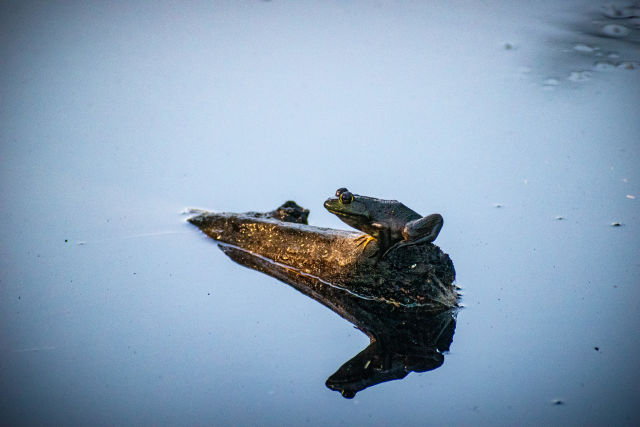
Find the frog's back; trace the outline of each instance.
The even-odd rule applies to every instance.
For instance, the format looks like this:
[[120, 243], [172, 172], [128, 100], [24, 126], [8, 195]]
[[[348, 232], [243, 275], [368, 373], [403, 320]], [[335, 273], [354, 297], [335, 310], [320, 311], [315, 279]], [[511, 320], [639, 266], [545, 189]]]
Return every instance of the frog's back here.
[[364, 198], [366, 203], [370, 203], [375, 206], [375, 209], [369, 209], [373, 221], [388, 221], [391, 219], [398, 220], [403, 226], [406, 222], [421, 218], [421, 215], [396, 200], [388, 200], [372, 198], [364, 196], [358, 196], [363, 200]]

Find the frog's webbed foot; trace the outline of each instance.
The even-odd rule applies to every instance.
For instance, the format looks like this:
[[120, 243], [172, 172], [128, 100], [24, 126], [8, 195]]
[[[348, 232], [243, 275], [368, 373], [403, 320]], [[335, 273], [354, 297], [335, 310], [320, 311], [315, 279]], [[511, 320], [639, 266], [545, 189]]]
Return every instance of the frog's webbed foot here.
[[385, 250], [380, 257], [380, 259], [384, 258], [386, 255], [400, 247], [405, 246], [411, 244], [403, 241], [399, 241]]
[[373, 240], [375, 240], [375, 238], [367, 234], [364, 234], [354, 239], [354, 242], [359, 246], [363, 245], [363, 251], [369, 243]]

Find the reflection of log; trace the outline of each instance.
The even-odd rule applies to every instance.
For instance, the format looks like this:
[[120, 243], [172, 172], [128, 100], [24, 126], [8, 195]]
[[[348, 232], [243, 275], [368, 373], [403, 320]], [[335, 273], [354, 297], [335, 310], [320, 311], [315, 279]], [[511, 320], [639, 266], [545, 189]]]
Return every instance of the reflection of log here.
[[358, 392], [368, 387], [387, 381], [401, 379], [411, 372], [422, 372], [438, 368], [444, 361], [444, 352], [449, 350], [455, 330], [457, 309], [434, 313], [431, 309], [424, 307], [403, 307], [357, 297], [345, 290], [330, 286], [326, 282], [308, 274], [302, 274], [298, 271], [259, 255], [232, 245], [221, 243], [220, 248], [237, 263], [275, 277], [324, 305], [344, 318], [368, 335], [371, 341], [369, 346], [344, 364], [326, 380], [326, 387], [340, 392], [345, 398], [352, 398]]
[[222, 251], [237, 263], [275, 277], [331, 309], [368, 335], [371, 341], [369, 346], [344, 364], [326, 381], [327, 387], [349, 398], [365, 388], [387, 381], [404, 378], [410, 372], [422, 372], [438, 368], [444, 361], [444, 354], [451, 344], [455, 330], [458, 295], [454, 284], [455, 273], [451, 259], [437, 247], [431, 244], [402, 247], [376, 262], [377, 243], [372, 242], [364, 248], [354, 241], [361, 233], [306, 226], [307, 211], [290, 201], [274, 211], [265, 213], [229, 214], [204, 213], [188, 220], [218, 241]]
[[424, 372], [439, 368], [444, 362], [444, 352], [448, 351], [453, 339], [456, 323], [456, 308], [439, 314], [432, 314], [421, 312], [386, 315], [386, 322], [366, 325], [371, 328], [368, 332], [371, 339], [370, 345], [344, 364], [326, 380], [326, 386], [333, 390], [340, 391], [344, 397], [351, 398], [359, 391], [380, 383], [404, 378], [411, 372]]
[[[308, 276], [327, 286], [343, 289], [359, 297], [406, 307], [419, 306], [440, 311], [457, 306], [458, 297], [454, 283], [455, 270], [449, 257], [433, 244], [406, 246], [390, 252], [378, 262], [375, 256], [378, 250], [377, 242], [373, 241], [364, 247], [354, 240], [363, 233], [315, 227], [300, 223], [285, 222], [271, 218], [283, 208], [267, 214], [203, 213], [188, 220], [210, 237], [271, 261], [301, 276]], [[307, 222], [305, 216], [298, 222]]]

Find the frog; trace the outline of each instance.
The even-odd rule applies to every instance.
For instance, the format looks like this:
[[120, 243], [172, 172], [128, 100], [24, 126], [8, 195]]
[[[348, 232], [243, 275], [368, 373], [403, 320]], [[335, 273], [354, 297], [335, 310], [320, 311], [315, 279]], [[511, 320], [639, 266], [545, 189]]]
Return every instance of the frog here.
[[378, 256], [378, 260], [382, 259], [388, 253], [404, 246], [428, 243], [435, 241], [443, 225], [443, 218], [438, 212], [424, 217], [396, 200], [387, 200], [354, 194], [346, 188], [342, 187], [337, 190], [334, 198], [327, 199], [324, 203], [324, 207], [348, 225], [365, 233], [355, 239], [357, 244], [363, 246], [363, 250], [372, 240], [376, 240], [378, 244], [378, 251], [371, 256]]

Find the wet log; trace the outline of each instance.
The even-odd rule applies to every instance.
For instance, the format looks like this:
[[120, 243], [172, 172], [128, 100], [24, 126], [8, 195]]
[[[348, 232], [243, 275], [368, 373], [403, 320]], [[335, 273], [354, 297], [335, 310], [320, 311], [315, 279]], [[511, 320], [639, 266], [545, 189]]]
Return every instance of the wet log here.
[[443, 311], [457, 306], [459, 296], [457, 287], [454, 283], [455, 271], [452, 260], [439, 247], [431, 243], [400, 247], [379, 258], [377, 241], [373, 240], [366, 245], [362, 243], [363, 233], [311, 226], [306, 224], [307, 211], [292, 202], [288, 202], [274, 211], [266, 213], [219, 213], [203, 212], [187, 220], [206, 234], [224, 245], [262, 258], [264, 262], [274, 263], [292, 275], [307, 276], [317, 283], [343, 290], [357, 297], [404, 307], [420, 307], [435, 311]]

